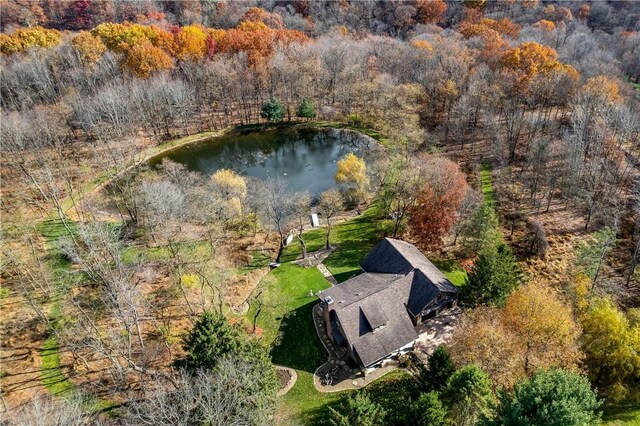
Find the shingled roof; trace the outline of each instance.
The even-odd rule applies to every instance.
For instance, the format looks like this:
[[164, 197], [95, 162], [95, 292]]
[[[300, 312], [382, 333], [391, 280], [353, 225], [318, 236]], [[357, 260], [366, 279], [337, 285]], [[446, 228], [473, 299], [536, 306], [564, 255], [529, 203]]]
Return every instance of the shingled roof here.
[[443, 292], [458, 293], [459, 291], [433, 263], [432, 263], [413, 245], [397, 239], [385, 238], [365, 257], [361, 263], [362, 269], [367, 272], [378, 273], [406, 275], [415, 270], [421, 270], [424, 279], [431, 283]]
[[[380, 275], [364, 273], [343, 283], [323, 291], [318, 295], [323, 298], [330, 296], [333, 300], [332, 308], [336, 311], [336, 315], [347, 340], [354, 348], [363, 364], [367, 366], [415, 340], [418, 336], [403, 304], [403, 298], [394, 287], [390, 286], [390, 280], [382, 281]], [[374, 278], [370, 291], [363, 291], [367, 281]]]
[[347, 340], [365, 366], [371, 365], [389, 354], [410, 343], [418, 337], [407, 310], [414, 316], [418, 315], [442, 293], [457, 294], [458, 290], [447, 279], [420, 251], [411, 244], [398, 240], [387, 238], [378, 244], [361, 263], [364, 273], [350, 279], [343, 283], [320, 292], [318, 296], [325, 301], [329, 296], [333, 302], [331, 306], [335, 313]]

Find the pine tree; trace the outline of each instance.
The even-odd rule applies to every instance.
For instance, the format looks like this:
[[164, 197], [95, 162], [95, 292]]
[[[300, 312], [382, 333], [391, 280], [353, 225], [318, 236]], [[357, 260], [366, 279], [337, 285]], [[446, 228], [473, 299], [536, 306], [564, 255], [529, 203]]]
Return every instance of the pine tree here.
[[485, 250], [480, 254], [469, 275], [463, 288], [463, 302], [469, 306], [485, 305], [503, 306], [507, 299], [520, 283], [522, 277], [522, 273], [515, 257], [508, 246], [501, 244], [497, 248]]
[[242, 342], [239, 334], [227, 321], [223, 316], [210, 311], [206, 311], [200, 316], [186, 340], [183, 347], [188, 352], [186, 360], [187, 369], [191, 371], [195, 371], [202, 368], [211, 370], [216, 366], [219, 360], [223, 355], [235, 352], [240, 349]]
[[313, 104], [308, 98], [304, 98], [300, 104], [297, 111], [297, 116], [301, 118], [313, 119], [316, 115], [315, 109]]
[[269, 101], [264, 104], [262, 108], [261, 117], [266, 119], [271, 122], [279, 122], [283, 119], [285, 112], [281, 102], [278, 98], [272, 97]]
[[597, 410], [601, 404], [598, 400], [587, 378], [576, 373], [559, 369], [547, 370], [540, 370], [531, 378], [517, 384], [512, 395], [503, 394], [498, 416], [495, 420], [497, 424], [509, 426], [546, 425], [583, 426], [600, 424], [600, 414]]

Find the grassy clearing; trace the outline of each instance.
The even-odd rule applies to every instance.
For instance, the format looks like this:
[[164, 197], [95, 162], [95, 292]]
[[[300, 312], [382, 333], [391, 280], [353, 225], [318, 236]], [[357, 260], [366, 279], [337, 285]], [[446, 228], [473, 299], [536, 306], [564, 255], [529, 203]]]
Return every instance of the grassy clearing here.
[[[338, 248], [324, 261], [325, 265], [334, 276], [338, 282], [342, 282], [359, 273], [360, 269], [359, 263], [373, 247], [384, 235], [379, 227], [380, 210], [374, 202], [359, 216], [334, 226], [331, 233], [331, 244]], [[325, 247], [326, 228], [309, 231], [303, 235], [309, 252], [320, 250]], [[291, 244], [286, 250], [282, 257], [283, 261], [290, 261], [295, 259], [302, 253], [299, 244]]]
[[447, 259], [443, 260], [437, 259], [431, 259], [432, 263], [446, 275], [449, 280], [453, 284], [457, 287], [460, 287], [464, 285], [468, 274], [467, 273], [458, 262], [452, 259]]
[[608, 426], [636, 426], [640, 425], [640, 407], [632, 405], [626, 406], [611, 406], [605, 407], [602, 424]]
[[[69, 220], [66, 227], [60, 220], [46, 220], [37, 225], [37, 230], [45, 240], [45, 247], [47, 251], [46, 260], [53, 273], [60, 278], [54, 281], [57, 285], [55, 293], [49, 304], [49, 321], [54, 328], [58, 327], [63, 316], [62, 311], [62, 299], [68, 288], [77, 284], [79, 276], [70, 270], [71, 263], [61, 251], [59, 245], [60, 238], [68, 236], [69, 232], [76, 233], [76, 225]], [[79, 391], [64, 373], [61, 363], [59, 343], [54, 333], [50, 335], [43, 344], [41, 352], [40, 380], [47, 390], [54, 396], [58, 398], [71, 398], [79, 395], [85, 401], [83, 405], [86, 411], [95, 412], [105, 411], [114, 408], [117, 404], [108, 400], [96, 398]]]
[[482, 163], [480, 170], [480, 177], [481, 189], [485, 203], [494, 206], [495, 204], [493, 183], [491, 173], [491, 167], [486, 163]]

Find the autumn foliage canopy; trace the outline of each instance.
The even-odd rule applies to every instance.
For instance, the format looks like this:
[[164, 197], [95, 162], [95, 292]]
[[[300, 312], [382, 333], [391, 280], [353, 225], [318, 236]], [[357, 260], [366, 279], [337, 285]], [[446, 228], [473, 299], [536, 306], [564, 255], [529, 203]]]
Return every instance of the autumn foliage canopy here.
[[444, 158], [431, 159], [425, 169], [425, 175], [424, 186], [419, 191], [417, 201], [410, 211], [409, 225], [412, 233], [420, 246], [426, 249], [438, 249], [442, 244], [444, 238], [455, 222], [457, 210], [463, 201], [468, 186], [464, 175], [460, 170], [457, 164]]

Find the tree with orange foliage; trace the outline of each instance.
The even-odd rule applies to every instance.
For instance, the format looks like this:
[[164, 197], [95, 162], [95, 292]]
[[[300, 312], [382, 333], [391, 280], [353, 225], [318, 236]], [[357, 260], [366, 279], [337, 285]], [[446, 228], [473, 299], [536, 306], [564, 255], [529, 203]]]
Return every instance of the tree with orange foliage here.
[[537, 28], [547, 32], [553, 31], [556, 27], [554, 23], [552, 21], [544, 20], [544, 19], [536, 22], [532, 27]]
[[488, 30], [492, 30], [502, 36], [507, 36], [514, 38], [518, 36], [520, 32], [520, 26], [514, 23], [507, 18], [503, 18], [497, 21], [489, 18], [484, 18], [477, 22], [466, 20], [462, 23], [458, 29], [460, 33], [464, 35], [467, 38], [478, 36], [482, 37]]
[[550, 47], [533, 42], [525, 42], [516, 47], [509, 50], [502, 56], [502, 61], [505, 68], [516, 71], [529, 78], [538, 73], [548, 71], [560, 65], [557, 59], [557, 54], [555, 50]]
[[409, 211], [409, 224], [411, 231], [419, 246], [429, 250], [436, 249], [442, 246], [444, 238], [454, 224], [456, 213], [462, 202], [467, 189], [467, 183], [464, 175], [460, 170], [457, 164], [444, 158], [437, 157], [426, 161], [424, 168], [424, 185], [419, 192], [416, 203]]
[[132, 73], [141, 78], [147, 78], [154, 73], [164, 70], [170, 70], [173, 66], [173, 62], [170, 56], [160, 48], [154, 46], [148, 41], [143, 41], [126, 50], [126, 56], [125, 63], [132, 72]]
[[270, 13], [261, 8], [257, 7], [250, 7], [245, 13], [241, 21], [244, 22], [259, 22], [263, 23], [267, 26], [274, 29], [284, 29], [284, 23], [282, 18], [279, 14], [275, 13]]
[[86, 31], [80, 31], [72, 40], [72, 45], [78, 52], [82, 61], [86, 65], [92, 65], [98, 61], [107, 48], [100, 38], [94, 36], [90, 33]]
[[417, 0], [416, 4], [417, 12], [417, 21], [421, 23], [427, 24], [432, 23], [437, 23], [441, 21], [443, 15], [447, 8], [446, 3], [442, 0]]
[[9, 55], [20, 52], [24, 49], [23, 48], [22, 43], [17, 39], [9, 35], [0, 32], [0, 53], [7, 55]]
[[473, 363], [478, 364], [490, 375], [497, 385], [510, 389], [519, 380], [534, 373], [537, 369], [555, 367], [576, 370], [583, 356], [578, 347], [580, 329], [574, 319], [570, 305], [562, 299], [557, 291], [542, 283], [533, 282], [521, 286], [511, 295], [503, 309], [483, 308], [471, 310], [463, 317], [460, 325], [454, 334], [449, 348], [454, 363], [458, 365]]

